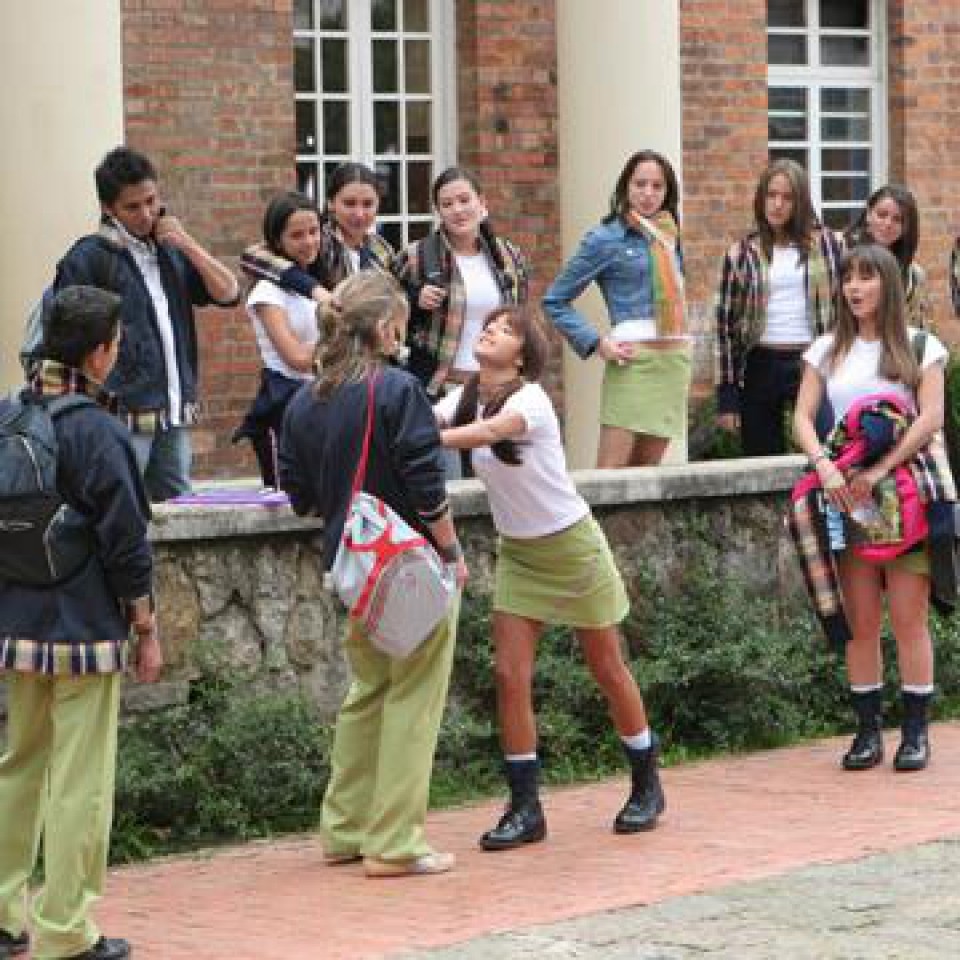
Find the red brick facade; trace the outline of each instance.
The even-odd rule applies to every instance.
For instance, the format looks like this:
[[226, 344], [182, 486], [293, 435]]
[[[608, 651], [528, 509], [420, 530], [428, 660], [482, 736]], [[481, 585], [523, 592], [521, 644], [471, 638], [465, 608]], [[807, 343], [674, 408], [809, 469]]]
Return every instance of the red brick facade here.
[[[170, 208], [182, 216], [188, 228], [217, 254], [231, 261], [258, 234], [262, 207], [271, 193], [294, 184], [292, 0], [123, 0], [127, 139], [156, 159]], [[556, 15], [555, 0], [455, 0], [459, 161], [475, 170], [485, 187], [496, 228], [522, 246], [534, 265], [534, 295], [538, 297], [561, 263], [557, 152]], [[710, 328], [709, 308], [724, 246], [750, 226], [752, 193], [767, 152], [765, 0], [679, 0], [683, 107], [683, 206], [690, 300], [696, 324]], [[946, 263], [951, 239], [958, 229], [957, 199], [960, 168], [960, 6], [940, 0], [890, 0], [889, 14], [890, 173], [916, 191], [921, 211], [920, 261], [927, 267], [941, 320], [946, 316]], [[209, 311], [201, 318], [202, 386], [208, 418], [196, 441], [198, 476], [255, 472], [251, 456], [229, 445], [229, 435], [254, 392], [259, 362], [244, 313]]]

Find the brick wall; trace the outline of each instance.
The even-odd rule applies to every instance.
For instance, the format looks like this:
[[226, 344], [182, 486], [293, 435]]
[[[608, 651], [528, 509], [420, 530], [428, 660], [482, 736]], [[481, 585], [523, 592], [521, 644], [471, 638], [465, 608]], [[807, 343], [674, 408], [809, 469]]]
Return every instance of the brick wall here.
[[920, 213], [920, 244], [917, 259], [927, 270], [938, 322], [949, 326], [948, 258], [954, 237], [960, 232], [960, 30], [960, 4], [938, 0], [896, 0], [889, 4], [890, 162], [890, 178], [903, 182], [915, 192]]
[[[683, 157], [682, 212], [691, 323], [702, 330], [713, 330], [709, 308], [718, 282], [721, 258], [727, 246], [753, 226], [752, 203], [756, 182], [767, 161], [767, 133], [766, 0], [680, 0], [680, 34], [683, 110]], [[696, 374], [695, 392], [707, 392], [712, 385], [712, 367], [701, 358]]]
[[[557, 146], [556, 39], [554, 0], [457, 0], [458, 160], [476, 172], [484, 188], [496, 230], [520, 246], [533, 267], [532, 297], [538, 300], [559, 269], [561, 254]], [[550, 380], [554, 388], [559, 383], [560, 348]]]
[[[123, 0], [126, 137], [129, 144], [151, 155], [158, 167], [164, 201], [197, 239], [231, 265], [245, 245], [258, 238], [264, 203], [274, 192], [294, 186], [294, 129], [292, 55], [292, 0]], [[228, 438], [255, 392], [260, 364], [248, 319], [242, 311], [203, 310], [197, 315], [201, 346], [201, 390], [206, 418], [194, 438], [197, 476], [257, 473], [247, 447], [232, 447]]]

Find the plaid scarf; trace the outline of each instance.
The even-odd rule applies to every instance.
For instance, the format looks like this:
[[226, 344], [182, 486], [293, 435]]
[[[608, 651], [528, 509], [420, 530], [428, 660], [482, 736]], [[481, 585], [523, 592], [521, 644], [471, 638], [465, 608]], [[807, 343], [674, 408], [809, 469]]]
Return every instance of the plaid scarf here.
[[[741, 386], [748, 352], [761, 340], [766, 328], [770, 291], [769, 271], [770, 263], [756, 232], [733, 245], [724, 257], [720, 287], [715, 303], [717, 383]], [[807, 312], [812, 339], [833, 327], [835, 295], [839, 288], [839, 266], [841, 251], [838, 240], [832, 231], [822, 230], [812, 236], [804, 266], [804, 278]]]
[[29, 388], [40, 397], [55, 397], [74, 393], [88, 396], [112, 414], [119, 415], [120, 410], [118, 397], [106, 390], [101, 383], [89, 377], [77, 369], [50, 359], [42, 359], [33, 370], [28, 384]]
[[[435, 235], [441, 239], [443, 247], [443, 268], [448, 294], [441, 306], [432, 312], [430, 327], [420, 335], [423, 341], [421, 346], [436, 354], [437, 362], [436, 369], [426, 389], [430, 396], [439, 396], [458, 350], [466, 309], [466, 288], [455, 257], [444, 232], [440, 230]], [[500, 288], [502, 302], [511, 305], [525, 303], [528, 297], [528, 267], [520, 251], [510, 242], [500, 237], [495, 237], [495, 245], [504, 269], [498, 270], [493, 252], [481, 237], [478, 247], [485, 255]], [[396, 273], [408, 287], [417, 288], [425, 284], [423, 244], [430, 241], [430, 237], [409, 246], [399, 259]]]
[[654, 313], [658, 337], [677, 337], [686, 333], [684, 279], [680, 264], [680, 233], [678, 225], [669, 211], [662, 210], [650, 219], [642, 216], [630, 209], [626, 215], [627, 224], [647, 239], [650, 258]]

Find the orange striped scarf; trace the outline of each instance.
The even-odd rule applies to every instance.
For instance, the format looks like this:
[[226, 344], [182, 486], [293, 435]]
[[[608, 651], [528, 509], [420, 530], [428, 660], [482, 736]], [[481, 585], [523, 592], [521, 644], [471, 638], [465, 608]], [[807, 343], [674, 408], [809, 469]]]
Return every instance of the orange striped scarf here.
[[628, 224], [647, 238], [649, 244], [654, 312], [658, 337], [676, 337], [686, 335], [687, 331], [685, 310], [684, 279], [680, 268], [679, 253], [680, 232], [677, 223], [668, 211], [662, 210], [651, 218], [644, 217], [631, 210], [626, 215]]

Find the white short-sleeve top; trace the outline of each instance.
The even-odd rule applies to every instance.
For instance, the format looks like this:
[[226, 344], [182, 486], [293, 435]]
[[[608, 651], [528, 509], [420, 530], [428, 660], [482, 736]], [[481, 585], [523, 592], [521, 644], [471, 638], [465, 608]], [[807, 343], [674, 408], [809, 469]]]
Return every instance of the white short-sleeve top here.
[[313, 379], [313, 374], [298, 371], [287, 365], [276, 349], [254, 307], [260, 304], [275, 306], [283, 310], [292, 333], [301, 343], [314, 343], [318, 340], [317, 304], [312, 300], [294, 292], [285, 290], [268, 280], [260, 280], [255, 284], [247, 298], [247, 312], [252, 322], [263, 365], [290, 378], [307, 381]]

